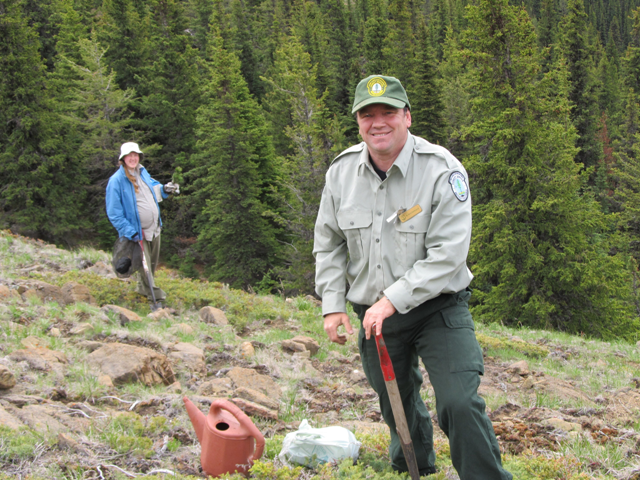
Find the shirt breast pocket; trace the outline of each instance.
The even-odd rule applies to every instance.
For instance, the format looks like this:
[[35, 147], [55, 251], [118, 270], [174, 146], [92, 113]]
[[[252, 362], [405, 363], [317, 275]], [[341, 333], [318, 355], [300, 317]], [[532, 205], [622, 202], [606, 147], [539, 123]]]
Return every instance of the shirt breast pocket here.
[[423, 212], [403, 222], [396, 221], [395, 225], [396, 261], [406, 269], [411, 268], [416, 261], [426, 258], [426, 235], [430, 222], [430, 215]]
[[365, 256], [365, 252], [368, 251], [371, 232], [372, 218], [372, 210], [360, 209], [344, 209], [337, 212], [338, 225], [346, 236], [349, 254], [352, 261], [361, 259]]

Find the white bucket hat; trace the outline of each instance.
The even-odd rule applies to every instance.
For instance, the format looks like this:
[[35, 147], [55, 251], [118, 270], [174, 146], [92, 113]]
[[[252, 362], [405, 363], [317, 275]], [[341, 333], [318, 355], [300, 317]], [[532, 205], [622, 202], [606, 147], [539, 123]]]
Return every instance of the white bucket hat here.
[[128, 142], [121, 145], [121, 151], [119, 159], [120, 160], [125, 156], [130, 153], [135, 152], [141, 155], [143, 155], [143, 153], [140, 149], [137, 143], [132, 142]]

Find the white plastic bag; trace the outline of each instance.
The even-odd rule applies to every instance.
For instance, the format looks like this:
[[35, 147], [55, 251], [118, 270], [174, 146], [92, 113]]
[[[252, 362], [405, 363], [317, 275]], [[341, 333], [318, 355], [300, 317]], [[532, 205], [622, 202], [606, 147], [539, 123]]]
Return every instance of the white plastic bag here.
[[312, 428], [305, 418], [301, 423], [298, 430], [287, 434], [283, 442], [283, 446], [278, 458], [285, 463], [292, 463], [310, 467], [315, 467], [320, 464], [330, 462], [337, 462], [350, 457], [354, 462], [357, 460], [361, 443], [357, 441], [353, 433], [345, 428], [336, 426], [321, 428]]

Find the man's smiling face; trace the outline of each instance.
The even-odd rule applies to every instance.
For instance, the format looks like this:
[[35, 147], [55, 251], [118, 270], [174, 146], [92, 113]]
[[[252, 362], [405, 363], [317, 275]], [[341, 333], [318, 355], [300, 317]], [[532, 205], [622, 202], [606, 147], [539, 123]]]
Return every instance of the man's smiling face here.
[[405, 145], [408, 133], [408, 129], [411, 124], [411, 116], [410, 112], [383, 104], [372, 104], [362, 108], [357, 113], [357, 119], [359, 127], [359, 132], [373, 157], [387, 160], [390, 159], [395, 159]]

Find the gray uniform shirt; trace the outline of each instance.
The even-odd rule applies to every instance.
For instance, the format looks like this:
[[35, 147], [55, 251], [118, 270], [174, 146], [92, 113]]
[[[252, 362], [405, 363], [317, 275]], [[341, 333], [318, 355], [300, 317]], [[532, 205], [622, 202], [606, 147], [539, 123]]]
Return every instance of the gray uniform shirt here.
[[134, 171], [138, 187], [138, 193], [136, 193], [136, 201], [142, 229], [146, 240], [150, 241], [160, 234], [161, 228], [159, 222], [160, 215], [153, 191], [149, 187], [140, 177], [139, 169], [137, 167]]
[[[384, 295], [390, 300], [399, 313], [404, 313], [443, 293], [454, 293], [467, 287], [473, 277], [466, 264], [471, 234], [471, 203], [467, 174], [461, 163], [447, 150], [409, 133], [406, 143], [382, 182], [369, 162], [369, 154], [365, 142], [346, 150], [334, 160], [326, 175], [326, 180], [315, 228], [313, 252], [316, 258], [316, 291], [322, 298], [324, 314], [346, 311], [346, 300], [365, 305], [372, 305]], [[418, 204], [421, 212], [403, 222], [397, 218], [388, 223], [387, 219], [402, 208], [409, 210]], [[347, 295], [346, 280], [351, 285]]]

